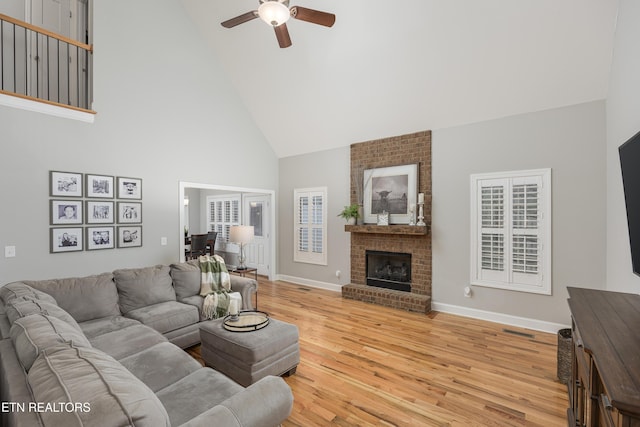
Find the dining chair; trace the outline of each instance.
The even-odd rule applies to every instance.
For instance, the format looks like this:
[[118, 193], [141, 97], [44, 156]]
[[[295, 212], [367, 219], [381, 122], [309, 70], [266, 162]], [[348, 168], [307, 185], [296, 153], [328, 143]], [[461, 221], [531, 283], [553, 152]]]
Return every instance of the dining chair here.
[[209, 231], [207, 234], [207, 248], [209, 252], [209, 253], [212, 257], [214, 254], [216, 240], [218, 232], [213, 231]]
[[202, 255], [207, 255], [207, 234], [191, 234], [191, 248], [189, 252], [189, 259], [195, 259]]

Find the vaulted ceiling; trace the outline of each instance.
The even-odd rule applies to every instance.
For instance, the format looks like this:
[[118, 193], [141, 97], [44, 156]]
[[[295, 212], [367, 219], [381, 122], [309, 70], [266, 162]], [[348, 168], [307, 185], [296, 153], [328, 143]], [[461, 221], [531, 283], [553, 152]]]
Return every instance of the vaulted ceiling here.
[[247, 109], [279, 158], [344, 146], [363, 141], [428, 129], [434, 130], [523, 113], [548, 109], [606, 98], [612, 57], [618, 0], [291, 0], [290, 4], [335, 13], [337, 22], [330, 28], [296, 20], [287, 23], [293, 46], [280, 50], [273, 29], [258, 18], [228, 30], [219, 23], [256, 8], [259, 0], [181, 0], [198, 31], [224, 66]]

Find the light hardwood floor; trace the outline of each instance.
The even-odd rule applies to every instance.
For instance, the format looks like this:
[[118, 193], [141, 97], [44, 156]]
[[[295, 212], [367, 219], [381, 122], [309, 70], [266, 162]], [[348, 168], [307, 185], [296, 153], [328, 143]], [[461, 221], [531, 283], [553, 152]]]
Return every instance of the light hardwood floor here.
[[[284, 426], [314, 426], [319, 425], [368, 426], [566, 426], [567, 390], [556, 378], [556, 335], [529, 330], [442, 313], [418, 314], [345, 299], [338, 293], [282, 282], [271, 282], [261, 278], [259, 282], [259, 309], [268, 312], [271, 317], [298, 325], [300, 335], [301, 362], [295, 374], [285, 379], [292, 389], [294, 396], [294, 409]], [[189, 350], [196, 358], [199, 351], [197, 347]]]

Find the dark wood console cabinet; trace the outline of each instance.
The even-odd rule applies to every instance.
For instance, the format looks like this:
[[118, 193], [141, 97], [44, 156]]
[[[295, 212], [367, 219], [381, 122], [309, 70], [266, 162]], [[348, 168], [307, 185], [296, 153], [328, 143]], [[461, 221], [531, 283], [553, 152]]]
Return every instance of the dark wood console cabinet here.
[[569, 394], [568, 425], [572, 427], [579, 426], [640, 427], [640, 295], [579, 288], [568, 288], [570, 298], [568, 302], [572, 316], [573, 361], [572, 378], [568, 384]]

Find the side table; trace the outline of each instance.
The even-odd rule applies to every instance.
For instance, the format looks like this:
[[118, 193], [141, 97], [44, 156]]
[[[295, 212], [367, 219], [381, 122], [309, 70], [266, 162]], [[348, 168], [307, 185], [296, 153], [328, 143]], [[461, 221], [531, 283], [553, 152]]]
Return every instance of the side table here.
[[[254, 274], [254, 278], [257, 282], [258, 281], [258, 277], [257, 268], [248, 267], [244, 269], [239, 269], [236, 267], [227, 266], [227, 269], [229, 273], [233, 273], [242, 277], [245, 277], [247, 273], [252, 273]], [[255, 297], [255, 308], [257, 311], [258, 307], [258, 294], [256, 290]]]

